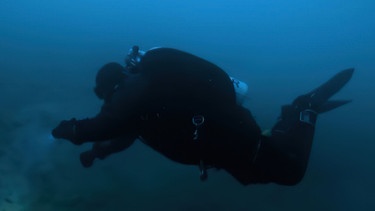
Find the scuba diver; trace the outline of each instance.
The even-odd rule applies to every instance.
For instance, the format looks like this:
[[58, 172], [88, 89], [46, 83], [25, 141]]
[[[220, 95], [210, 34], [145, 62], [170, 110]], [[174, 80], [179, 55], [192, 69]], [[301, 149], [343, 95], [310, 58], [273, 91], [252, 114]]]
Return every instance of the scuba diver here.
[[195, 165], [199, 167], [201, 180], [207, 179], [207, 170], [211, 168], [224, 169], [243, 185], [272, 182], [283, 185], [295, 185], [301, 181], [306, 171], [314, 135], [316, 122], [318, 115], [349, 103], [349, 100], [328, 100], [336, 93], [351, 79], [354, 69], [350, 68], [338, 73], [325, 83], [308, 93], [297, 97], [291, 104], [282, 106], [280, 117], [267, 136], [262, 134], [250, 111], [237, 102], [234, 82], [222, 69], [210, 62], [191, 54], [171, 48], [158, 48], [147, 51], [136, 66], [139, 74], [125, 74], [122, 66], [117, 63], [108, 63], [99, 70], [96, 79], [95, 93], [104, 103], [99, 113], [95, 117], [79, 120], [74, 119], [61, 121], [59, 125], [51, 131], [56, 139], [65, 139], [77, 145], [93, 141], [93, 148], [81, 154], [81, 163], [88, 168], [95, 158], [103, 159], [110, 154], [126, 149], [137, 139], [173, 161], [188, 165]]

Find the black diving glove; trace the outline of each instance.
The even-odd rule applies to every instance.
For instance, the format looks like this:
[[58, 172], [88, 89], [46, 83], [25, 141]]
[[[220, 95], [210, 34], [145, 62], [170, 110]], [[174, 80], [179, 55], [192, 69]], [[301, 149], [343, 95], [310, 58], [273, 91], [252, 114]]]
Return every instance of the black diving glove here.
[[74, 118], [70, 119], [72, 120], [65, 120], [61, 121], [59, 125], [51, 131], [54, 138], [61, 139], [66, 139], [77, 145], [81, 144], [81, 142], [78, 142], [76, 139], [76, 124], [77, 120]]
[[95, 159], [97, 159], [97, 158], [101, 160], [105, 159], [112, 151], [108, 151], [109, 148], [110, 150], [110, 142], [96, 142], [95, 144], [94, 142], [92, 149], [81, 153], [80, 156], [80, 161], [83, 167], [88, 168], [92, 166]]
[[96, 157], [96, 156], [93, 150], [87, 150], [89, 151], [82, 152], [80, 155], [80, 161], [83, 167], [88, 168], [92, 166], [94, 161]]

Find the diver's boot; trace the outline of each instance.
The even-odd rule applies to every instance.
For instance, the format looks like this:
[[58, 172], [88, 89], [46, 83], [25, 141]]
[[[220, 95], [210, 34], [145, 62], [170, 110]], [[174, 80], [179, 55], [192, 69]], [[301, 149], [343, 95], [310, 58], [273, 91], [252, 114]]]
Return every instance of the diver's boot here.
[[335, 75], [330, 79], [317, 88], [310, 92], [304, 95], [298, 97], [294, 100], [293, 105], [297, 108], [301, 110], [310, 109], [320, 114], [334, 109], [351, 102], [350, 100], [328, 100], [343, 87], [344, 87], [351, 78], [354, 72], [354, 68], [350, 68], [341, 71]]
[[282, 112], [280, 120], [272, 131], [278, 130], [285, 131], [289, 128], [289, 129], [294, 126], [298, 123], [304, 123], [313, 126], [315, 126], [318, 114], [319, 114], [335, 109], [352, 101], [348, 100], [329, 100], [332, 96], [338, 92], [351, 78], [355, 69], [350, 68], [345, 70], [341, 71], [335, 75], [330, 79], [317, 88], [310, 92], [306, 94], [300, 96], [295, 99], [291, 105], [287, 105], [282, 107]]

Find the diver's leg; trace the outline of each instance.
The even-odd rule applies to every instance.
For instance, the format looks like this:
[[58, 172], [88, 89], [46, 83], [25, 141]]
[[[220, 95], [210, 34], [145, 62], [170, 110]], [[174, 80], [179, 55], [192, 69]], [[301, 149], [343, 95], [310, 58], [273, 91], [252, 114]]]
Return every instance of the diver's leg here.
[[254, 170], [254, 180], [258, 182], [273, 182], [285, 185], [294, 185], [301, 181], [306, 171], [314, 135], [315, 128], [313, 124], [303, 122], [299, 120], [300, 111], [296, 110], [291, 106], [284, 106], [282, 117], [273, 128], [270, 136], [262, 136], [259, 147], [259, 150], [254, 160], [253, 168]]
[[123, 136], [116, 139], [108, 141], [102, 142], [95, 142], [92, 147], [92, 149], [81, 153], [80, 158], [81, 163], [84, 167], [88, 167], [92, 166], [93, 163], [96, 158], [103, 159], [107, 157], [111, 154], [116, 153], [122, 151], [126, 149], [131, 145], [133, 144], [137, 137], [129, 136]]
[[281, 116], [279, 120], [272, 129], [271, 136], [262, 136], [259, 146], [259, 150], [254, 159], [253, 169], [255, 181], [260, 182], [273, 182], [285, 185], [294, 185], [301, 181], [305, 173], [309, 158], [315, 130], [315, 125], [318, 114], [328, 111], [350, 102], [351, 101], [327, 101], [330, 97], [341, 89], [350, 79], [353, 73], [354, 69], [348, 69], [338, 73], [328, 81], [310, 93], [297, 97], [291, 105], [283, 106]]

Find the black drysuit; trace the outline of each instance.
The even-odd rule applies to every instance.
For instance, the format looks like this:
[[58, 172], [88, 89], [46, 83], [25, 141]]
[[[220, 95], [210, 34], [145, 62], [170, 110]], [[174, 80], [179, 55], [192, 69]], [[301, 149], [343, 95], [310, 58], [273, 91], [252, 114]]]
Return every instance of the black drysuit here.
[[108, 153], [118, 151], [128, 147], [137, 138], [155, 150], [174, 161], [184, 164], [200, 166], [203, 176], [206, 169], [212, 167], [226, 170], [240, 182], [245, 185], [252, 183], [264, 183], [273, 182], [285, 185], [293, 185], [299, 182], [305, 173], [314, 133], [314, 124], [300, 121], [300, 112], [308, 108], [312, 109], [309, 97], [301, 96], [291, 105], [283, 107], [281, 117], [272, 130], [271, 136], [263, 136], [250, 111], [236, 103], [234, 87], [230, 78], [224, 71], [217, 66], [205, 60], [190, 54], [178, 50], [166, 48], [157, 48], [147, 52], [136, 67], [139, 73], [128, 76], [117, 88], [110, 100], [106, 101], [101, 110], [95, 117], [81, 120], [74, 121], [74, 133], [71, 138], [57, 133], [58, 127], [54, 130], [54, 137], [70, 139], [75, 144], [87, 142], [99, 142], [118, 138], [112, 144]]

